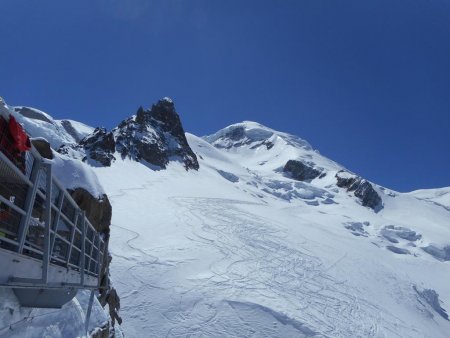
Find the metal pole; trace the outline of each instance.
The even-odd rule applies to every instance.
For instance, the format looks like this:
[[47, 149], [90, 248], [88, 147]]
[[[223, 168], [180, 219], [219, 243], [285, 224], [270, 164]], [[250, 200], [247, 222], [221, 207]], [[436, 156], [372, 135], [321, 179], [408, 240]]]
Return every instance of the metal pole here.
[[24, 245], [28, 231], [29, 223], [34, 205], [36, 194], [38, 187], [38, 181], [42, 163], [36, 157], [35, 162], [35, 166], [32, 173], [31, 178], [31, 182], [34, 184], [29, 189], [27, 195], [24, 210], [28, 213], [22, 218], [19, 231], [19, 241], [18, 239], [19, 244], [17, 249], [18, 253], [22, 253]]
[[44, 246], [43, 265], [43, 269], [42, 278], [44, 283], [47, 284], [48, 280], [48, 271], [50, 260], [50, 238], [51, 216], [52, 194], [52, 168], [50, 164], [46, 164], [47, 175], [46, 188], [46, 193], [45, 216], [45, 225], [44, 240], [45, 238]]
[[82, 248], [80, 260], [80, 268], [81, 276], [80, 285], [83, 286], [84, 284], [85, 264], [86, 245], [85, 240], [86, 242], [86, 220], [85, 213], [83, 210], [82, 217], [83, 217], [82, 224]]
[[58, 202], [58, 211], [55, 216], [55, 220], [54, 222], [55, 224], [54, 229], [54, 233], [52, 237], [51, 235], [50, 250], [50, 254], [52, 255], [57, 232], [59, 224], [60, 217], [63, 204], [65, 197], [64, 191], [60, 189], [60, 198]]
[[85, 331], [87, 337], [88, 335], [89, 325], [91, 313], [92, 308], [94, 299], [94, 295], [95, 293], [94, 289], [91, 291], [88, 308], [86, 316], [85, 325]]
[[69, 252], [68, 250], [67, 265], [68, 265], [70, 261], [70, 257], [71, 257], [74, 240], [75, 234], [76, 229], [78, 220], [80, 213], [81, 212], [77, 211], [75, 217], [75, 219], [71, 233], [70, 243]]

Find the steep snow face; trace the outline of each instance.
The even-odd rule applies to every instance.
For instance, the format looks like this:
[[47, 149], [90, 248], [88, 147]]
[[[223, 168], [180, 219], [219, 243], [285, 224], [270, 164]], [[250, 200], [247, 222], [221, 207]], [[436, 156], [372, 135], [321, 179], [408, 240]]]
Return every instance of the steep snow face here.
[[[112, 201], [114, 210], [110, 246], [113, 255], [112, 268], [115, 286], [122, 296], [123, 327], [129, 336], [286, 337], [446, 337], [450, 329], [446, 316], [450, 302], [450, 267], [445, 259], [450, 236], [450, 212], [438, 205], [374, 185], [374, 189], [383, 199], [384, 208], [378, 212], [362, 205], [351, 192], [338, 187], [335, 175], [342, 167], [320, 155], [309, 147], [296, 146], [272, 130], [273, 147], [268, 150], [265, 144], [252, 149], [253, 145], [265, 142], [269, 133], [265, 130], [250, 142], [235, 140], [238, 146], [217, 147], [217, 141], [230, 145], [228, 137], [200, 138], [187, 133], [188, 143], [199, 159], [200, 170], [187, 172], [180, 166], [170, 162], [165, 171], [153, 171], [141, 163], [127, 160], [114, 162], [110, 168], [94, 168]], [[297, 181], [280, 171], [281, 164], [294, 157], [311, 163], [324, 169], [326, 176], [308, 181]], [[356, 176], [348, 171], [341, 174], [345, 178], [352, 179]]]

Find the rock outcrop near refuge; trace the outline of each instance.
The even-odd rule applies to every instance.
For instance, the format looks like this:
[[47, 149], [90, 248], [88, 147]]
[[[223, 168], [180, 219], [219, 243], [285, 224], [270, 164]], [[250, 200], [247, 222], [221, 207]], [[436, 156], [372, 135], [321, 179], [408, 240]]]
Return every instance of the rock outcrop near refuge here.
[[158, 169], [164, 169], [172, 161], [180, 161], [187, 170], [191, 169], [198, 170], [199, 166], [196, 156], [188, 144], [181, 121], [172, 100], [168, 98], [161, 99], [149, 109], [139, 108], [136, 114], [123, 121], [109, 133], [105, 128], [96, 128], [92, 134], [84, 138], [76, 145], [66, 145], [60, 148], [59, 152], [73, 157], [80, 158], [92, 166], [111, 166], [117, 155], [137, 161], [144, 161]]

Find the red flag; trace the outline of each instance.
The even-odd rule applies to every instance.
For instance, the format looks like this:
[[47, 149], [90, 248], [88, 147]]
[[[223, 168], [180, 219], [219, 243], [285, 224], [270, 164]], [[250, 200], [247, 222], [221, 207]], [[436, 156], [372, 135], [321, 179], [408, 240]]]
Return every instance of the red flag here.
[[10, 133], [14, 140], [15, 146], [16, 147], [18, 151], [22, 152], [31, 149], [31, 144], [30, 140], [28, 136], [21, 126], [12, 115], [10, 115], [9, 124], [9, 129]]

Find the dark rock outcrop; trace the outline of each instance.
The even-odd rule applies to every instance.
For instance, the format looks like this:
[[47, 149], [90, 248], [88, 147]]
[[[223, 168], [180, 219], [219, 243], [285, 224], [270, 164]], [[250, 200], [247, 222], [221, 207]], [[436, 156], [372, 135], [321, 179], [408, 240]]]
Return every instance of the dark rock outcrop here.
[[283, 171], [288, 174], [294, 179], [300, 181], [310, 181], [320, 176], [323, 173], [320, 170], [313, 168], [313, 166], [302, 161], [293, 160], [289, 160], [284, 167]]
[[90, 158], [100, 163], [104, 166], [110, 166], [113, 160], [115, 160], [114, 154], [115, 150], [115, 141], [112, 132], [107, 132], [105, 128], [96, 128], [92, 134], [86, 137], [80, 141], [79, 145], [84, 148], [87, 153], [88, 153]]
[[136, 114], [123, 121], [109, 133], [103, 128], [96, 128], [92, 134], [84, 138], [76, 145], [66, 145], [60, 148], [57, 152], [78, 158], [92, 165], [110, 166], [115, 159], [114, 153], [118, 151], [123, 158], [128, 158], [138, 161], [142, 160], [158, 168], [165, 169], [170, 161], [177, 161], [182, 162], [186, 170], [193, 169], [198, 171], [199, 167], [197, 158], [188, 143], [178, 114], [173, 103], [170, 99], [166, 98], [159, 101], [149, 109], [139, 108]]
[[74, 190], [68, 190], [70, 194], [79, 207], [86, 212], [86, 216], [97, 231], [102, 233], [109, 234], [109, 227], [111, 222], [112, 212], [112, 207], [107, 196], [108, 195], [103, 195], [101, 199], [98, 199], [91, 195], [89, 192], [82, 188], [77, 188]]
[[67, 144], [60, 147], [56, 152], [75, 158], [79, 159], [91, 165], [96, 166], [100, 165], [105, 166], [111, 166], [111, 164], [116, 158], [114, 157], [115, 149], [115, 140], [112, 132], [107, 132], [105, 128], [96, 128], [92, 134], [85, 137], [77, 144]]
[[42, 138], [33, 138], [35, 139], [31, 139], [31, 142], [41, 156], [47, 159], [53, 159], [53, 155], [51, 147], [49, 142], [46, 140]]
[[337, 184], [338, 187], [347, 189], [347, 191], [352, 191], [356, 197], [360, 200], [363, 206], [366, 206], [378, 212], [382, 207], [382, 199], [375, 190], [370, 182], [358, 176], [349, 173], [345, 171], [341, 170], [336, 174]]
[[120, 123], [119, 126], [112, 131], [115, 137], [116, 143], [116, 150], [121, 153], [123, 158], [128, 157], [137, 160], [144, 160], [150, 164], [154, 165], [161, 168], [166, 168], [167, 164], [172, 160], [176, 160], [182, 162], [186, 170], [192, 169], [199, 170], [199, 165], [196, 156], [188, 144], [179, 116], [176, 111], [173, 102], [169, 99], [162, 99], [155, 104], [149, 109], [139, 108], [136, 115]]

